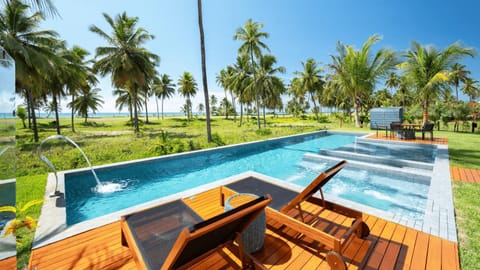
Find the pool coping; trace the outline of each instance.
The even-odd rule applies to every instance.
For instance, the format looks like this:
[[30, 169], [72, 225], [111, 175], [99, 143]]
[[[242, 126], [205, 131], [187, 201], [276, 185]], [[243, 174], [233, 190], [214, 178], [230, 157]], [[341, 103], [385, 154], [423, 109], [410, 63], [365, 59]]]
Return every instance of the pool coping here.
[[[234, 181], [250, 176], [260, 177], [262, 180], [267, 179], [277, 181], [300, 192], [304, 187], [252, 171], [249, 171], [239, 174], [164, 197], [150, 201], [86, 221], [69, 226], [66, 225], [66, 215], [65, 200], [63, 196], [52, 197], [48, 196], [54, 192], [56, 179], [53, 173], [49, 173], [45, 193], [45, 198], [34, 239], [33, 248], [38, 248], [80, 233], [120, 220], [121, 216], [155, 205], [181, 198], [185, 198]], [[357, 203], [349, 201], [326, 194], [326, 198], [334, 202], [389, 220], [456, 242], [456, 229], [453, 208], [453, 199], [450, 179], [448, 155], [448, 146], [437, 145], [437, 157], [443, 157], [441, 164], [435, 163], [432, 175], [432, 182], [427, 203], [427, 210], [425, 215], [430, 220], [421, 224], [410, 224], [408, 220], [403, 220], [393, 214]], [[313, 135], [318, 133], [345, 134], [366, 137], [369, 133], [333, 131], [320, 131], [239, 144], [201, 150], [170, 155], [95, 166], [95, 169], [104, 167], [123, 166], [134, 163], [153, 160], [174, 158], [182, 155], [197, 154], [230, 147], [246, 145], [253, 145], [260, 142], [279, 140], [289, 138]], [[58, 172], [58, 190], [65, 195], [64, 173], [82, 173], [91, 169], [82, 168]], [[448, 175], [448, 183], [447, 183], [445, 175]], [[441, 227], [437, 227], [439, 221]], [[446, 197], [440, 196], [445, 193]], [[440, 186], [432, 189], [436, 185]]]

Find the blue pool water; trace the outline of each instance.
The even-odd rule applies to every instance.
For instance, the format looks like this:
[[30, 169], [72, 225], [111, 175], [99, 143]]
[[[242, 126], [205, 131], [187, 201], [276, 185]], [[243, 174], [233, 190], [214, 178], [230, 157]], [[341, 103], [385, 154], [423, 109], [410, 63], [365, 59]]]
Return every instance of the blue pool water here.
[[[67, 223], [69, 225], [97, 217], [172, 194], [228, 177], [250, 170], [295, 183], [301, 185], [306, 185], [320, 172], [332, 164], [322, 163], [307, 164], [303, 159], [304, 153], [318, 153], [318, 149], [333, 149], [355, 142], [355, 136], [350, 135], [328, 134], [319, 133], [315, 135], [302, 136], [226, 148], [189, 155], [136, 163], [125, 165], [98, 169], [97, 174], [101, 181], [122, 182], [127, 183], [127, 188], [122, 191], [109, 194], [97, 194], [92, 191], [96, 183], [90, 172], [70, 174], [65, 174], [65, 179]], [[385, 199], [394, 194], [388, 187], [377, 186], [372, 182], [372, 187], [365, 191], [360, 191], [349, 199], [361, 202], [372, 199], [374, 205], [383, 205], [386, 210], [388, 203], [384, 203]], [[340, 181], [343, 187], [342, 178], [352, 172], [345, 167], [342, 177], [337, 177], [331, 181], [331, 186], [327, 192], [343, 197], [337, 193], [335, 182]], [[398, 178], [400, 187], [406, 183]], [[345, 197], [348, 192], [351, 188], [345, 187]], [[373, 192], [378, 192], [380, 196], [372, 196]], [[375, 177], [367, 172], [367, 177]], [[350, 185], [358, 184], [350, 181]], [[354, 172], [353, 178], [357, 178]]]

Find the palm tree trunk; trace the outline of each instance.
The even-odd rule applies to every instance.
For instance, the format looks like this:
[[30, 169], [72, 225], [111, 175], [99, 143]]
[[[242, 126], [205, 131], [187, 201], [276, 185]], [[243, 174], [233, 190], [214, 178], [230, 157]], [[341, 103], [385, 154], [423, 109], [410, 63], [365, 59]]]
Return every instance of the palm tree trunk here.
[[25, 96], [26, 94], [27, 106], [27, 110], [28, 124], [28, 128], [31, 128], [32, 124], [31, 117], [31, 109], [32, 105], [30, 101], [29, 94], [28, 95], [29, 91], [28, 90], [24, 90], [26, 91]]
[[162, 117], [162, 121], [164, 118], [164, 98], [162, 98], [161, 109]]
[[254, 89], [256, 101], [257, 115], [257, 123], [258, 129], [261, 129], [260, 121], [260, 117], [259, 100], [259, 96], [257, 91], [256, 70], [254, 65], [253, 54], [253, 50], [250, 44], [250, 55], [252, 64], [253, 76], [254, 82], [253, 80], [254, 85]]
[[240, 102], [240, 112], [241, 110], [240, 115], [240, 121], [239, 126], [242, 126], [243, 114], [243, 102]]
[[149, 122], [148, 113], [147, 100], [147, 96], [145, 99], [145, 106], [146, 120], [147, 125]]
[[234, 122], [236, 122], [237, 115], [236, 110], [235, 104], [235, 100], [233, 92], [231, 92], [232, 106], [234, 113]]
[[34, 100], [30, 90], [27, 90], [27, 94], [29, 101], [31, 105], [30, 109], [31, 109], [32, 127], [34, 135], [34, 142], [38, 142], [39, 140], [37, 125], [36, 117], [35, 115]]
[[75, 133], [74, 120], [74, 113], [75, 109], [73, 103], [75, 101], [75, 97], [72, 93], [71, 111], [71, 122], [72, 132]]
[[423, 104], [423, 121], [424, 123], [427, 122], [428, 118], [428, 104], [429, 103], [425, 102]]
[[203, 26], [202, 9], [202, 0], [197, 0], [198, 14], [198, 18], [200, 37], [201, 56], [202, 70], [202, 74], [204, 93], [205, 102], [206, 118], [207, 139], [208, 143], [212, 141], [211, 133], [210, 112], [209, 99], [208, 88], [206, 68], [206, 55], [205, 51], [204, 32]]
[[156, 103], [157, 115], [157, 119], [160, 119], [159, 110], [158, 101], [158, 97], [157, 96], [155, 97]]
[[318, 111], [314, 97], [312, 93], [310, 93], [311, 98], [314, 105], [314, 109], [316, 118], [316, 121], [318, 121]]
[[132, 99], [133, 103], [134, 117], [133, 121], [135, 133], [139, 134], [138, 117], [137, 99], [137, 92], [136, 85], [134, 85], [132, 91], [133, 89]]
[[356, 99], [355, 97], [354, 104], [354, 116], [355, 126], [357, 127], [361, 127], [360, 118], [359, 120], [358, 104], [356, 100]]
[[262, 108], [263, 106], [263, 116], [264, 128], [266, 128], [266, 111], [265, 107], [267, 106], [263, 105]]
[[61, 134], [60, 129], [59, 115], [58, 111], [58, 107], [57, 98], [55, 94], [53, 95], [54, 111], [55, 111], [56, 127], [57, 134], [59, 135]]

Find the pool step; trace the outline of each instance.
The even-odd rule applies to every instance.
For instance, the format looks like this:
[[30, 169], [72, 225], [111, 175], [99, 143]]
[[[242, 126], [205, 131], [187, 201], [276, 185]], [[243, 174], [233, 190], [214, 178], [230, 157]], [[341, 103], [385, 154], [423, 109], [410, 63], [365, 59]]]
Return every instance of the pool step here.
[[422, 182], [429, 185], [431, 180], [431, 175], [432, 171], [419, 168], [405, 167], [392, 166], [383, 164], [379, 162], [371, 161], [360, 161], [346, 157], [340, 157], [323, 155], [306, 153], [303, 157], [303, 161], [308, 161], [317, 163], [322, 162], [337, 162], [344, 159], [348, 160], [348, 166], [351, 166], [363, 169], [376, 171], [382, 173], [386, 173], [390, 175], [396, 175], [406, 179], [407, 180], [415, 182]]
[[412, 168], [433, 171], [433, 164], [399, 159], [394, 159], [364, 154], [355, 153], [351, 152], [335, 150], [320, 149], [318, 154], [328, 156], [344, 159], [353, 160], [362, 162], [366, 162], [374, 164], [381, 164], [386, 165], [391, 167], [402, 168]]

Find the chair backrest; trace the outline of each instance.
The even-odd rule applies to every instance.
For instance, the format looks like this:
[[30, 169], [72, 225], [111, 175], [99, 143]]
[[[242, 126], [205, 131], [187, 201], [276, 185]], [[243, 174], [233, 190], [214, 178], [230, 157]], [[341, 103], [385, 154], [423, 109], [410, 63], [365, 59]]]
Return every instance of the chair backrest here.
[[293, 199], [284, 207], [280, 211], [285, 212], [293, 208], [297, 205], [313, 196], [316, 192], [320, 191], [324, 185], [338, 173], [342, 168], [346, 166], [347, 162], [346, 160], [342, 160], [335, 165], [326, 170], [319, 175], [299, 194]]
[[206, 253], [233, 240], [248, 227], [248, 226], [271, 201], [271, 196], [262, 196], [250, 202], [192, 226], [183, 230], [174, 245], [166, 259], [161, 269], [176, 269], [188, 263]]
[[396, 130], [400, 129], [402, 123], [398, 122], [391, 122], [390, 125], [390, 129], [392, 130]]
[[425, 123], [424, 124], [422, 129], [424, 130], [422, 131], [433, 131], [434, 125], [434, 123], [427, 122]]

